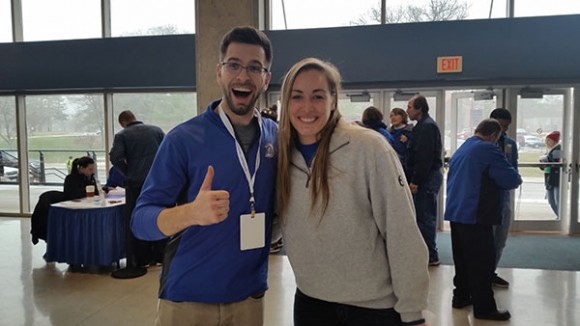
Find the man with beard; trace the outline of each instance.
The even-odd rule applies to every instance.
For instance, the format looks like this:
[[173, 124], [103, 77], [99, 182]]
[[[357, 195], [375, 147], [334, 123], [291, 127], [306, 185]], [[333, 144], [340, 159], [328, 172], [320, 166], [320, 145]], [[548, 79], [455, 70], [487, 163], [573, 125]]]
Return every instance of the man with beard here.
[[220, 61], [217, 65], [217, 80], [222, 90], [222, 98], [211, 103], [203, 114], [181, 124], [168, 133], [160, 147], [132, 217], [132, 229], [136, 236], [146, 240], [155, 240], [170, 237], [166, 250], [160, 286], [157, 325], [208, 325], [220, 320], [219, 325], [263, 325], [263, 299], [267, 286], [267, 263], [269, 251], [271, 221], [273, 210], [277, 152], [277, 124], [269, 119], [262, 119], [255, 105], [261, 93], [267, 89], [271, 77], [272, 47], [266, 35], [252, 27], [236, 27], [224, 36], [220, 49]]

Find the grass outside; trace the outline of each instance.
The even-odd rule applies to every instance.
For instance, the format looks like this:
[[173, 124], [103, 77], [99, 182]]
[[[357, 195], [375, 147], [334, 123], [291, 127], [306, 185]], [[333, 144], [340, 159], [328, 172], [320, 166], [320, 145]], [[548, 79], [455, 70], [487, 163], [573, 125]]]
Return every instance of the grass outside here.
[[[40, 151], [44, 156], [44, 163], [65, 163], [71, 155], [74, 158], [87, 155], [87, 151], [91, 152], [95, 152], [97, 156], [104, 156], [104, 149], [103, 140], [100, 135], [60, 135], [56, 136], [36, 136], [29, 138], [28, 148], [29, 150], [29, 160], [40, 160]], [[15, 144], [7, 148], [1, 148], [10, 151], [15, 151], [16, 146]]]
[[[31, 137], [28, 144], [30, 155], [29, 160], [40, 160], [40, 150], [44, 155], [44, 159], [45, 163], [65, 163], [71, 155], [74, 158], [83, 156], [90, 152], [95, 151], [98, 157], [104, 156], [104, 149], [103, 140], [100, 135], [63, 135], [51, 136], [47, 135], [45, 136], [39, 136]], [[543, 151], [519, 151], [519, 162], [539, 162], [539, 157], [543, 155]], [[530, 167], [520, 168], [520, 174], [524, 177], [543, 177], [543, 171], [538, 168]]]

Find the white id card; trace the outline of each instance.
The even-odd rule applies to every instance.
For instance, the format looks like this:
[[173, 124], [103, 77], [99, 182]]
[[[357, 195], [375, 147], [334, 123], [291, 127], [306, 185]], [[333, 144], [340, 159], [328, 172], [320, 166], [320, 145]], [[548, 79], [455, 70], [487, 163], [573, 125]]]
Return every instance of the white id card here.
[[265, 245], [265, 213], [255, 213], [253, 218], [251, 214], [241, 215], [240, 226], [241, 224], [240, 237], [240, 246], [241, 250], [246, 250], [259, 248], [263, 248]]

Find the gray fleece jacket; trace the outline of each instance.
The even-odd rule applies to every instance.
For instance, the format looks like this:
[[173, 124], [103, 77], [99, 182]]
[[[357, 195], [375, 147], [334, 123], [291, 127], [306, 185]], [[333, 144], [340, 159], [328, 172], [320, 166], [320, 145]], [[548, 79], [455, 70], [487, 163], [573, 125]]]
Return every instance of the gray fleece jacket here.
[[379, 133], [353, 126], [341, 121], [335, 130], [330, 145], [330, 166], [329, 171], [330, 201], [326, 212], [321, 220], [320, 209], [311, 210], [309, 182], [310, 172], [301, 153], [295, 148], [291, 156], [291, 191], [288, 206], [282, 217], [284, 241], [289, 260], [294, 270], [297, 286], [306, 295], [322, 300], [368, 308], [393, 308], [401, 314], [403, 323], [422, 319], [422, 310], [426, 308], [429, 289], [428, 252], [416, 224], [413, 201], [403, 171], [396, 153]]

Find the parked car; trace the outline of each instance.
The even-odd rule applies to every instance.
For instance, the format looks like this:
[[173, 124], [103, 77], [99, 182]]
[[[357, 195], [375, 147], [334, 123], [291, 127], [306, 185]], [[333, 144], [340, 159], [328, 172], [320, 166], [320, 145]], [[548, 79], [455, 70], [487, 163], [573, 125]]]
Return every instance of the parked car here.
[[524, 135], [524, 145], [528, 147], [535, 148], [540, 148], [544, 146], [544, 141], [539, 137], [531, 135]]
[[4, 166], [2, 167], [3, 171], [3, 176], [5, 181], [16, 182], [18, 181], [18, 169], [13, 167], [8, 166]]
[[518, 128], [517, 130], [516, 141], [518, 145], [519, 148], [522, 148], [525, 144], [525, 137], [523, 136], [528, 135], [528, 134], [526, 130], [522, 128]]
[[[18, 181], [18, 160], [17, 155], [15, 151], [5, 150], [0, 150], [0, 177], [7, 181], [16, 182]], [[41, 173], [42, 173], [40, 160], [33, 160], [29, 162], [29, 173], [31, 182], [39, 182], [41, 179]]]

